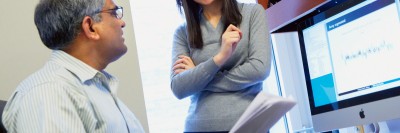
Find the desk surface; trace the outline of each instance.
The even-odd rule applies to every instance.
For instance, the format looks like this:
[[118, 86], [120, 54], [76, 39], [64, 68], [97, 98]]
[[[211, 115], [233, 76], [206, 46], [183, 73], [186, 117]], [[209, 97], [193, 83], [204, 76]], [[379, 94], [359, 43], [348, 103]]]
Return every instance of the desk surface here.
[[268, 20], [268, 25], [270, 29], [270, 33], [274, 32], [300, 18], [304, 16], [313, 11], [318, 7], [330, 1], [331, 0], [281, 0], [281, 1], [267, 9], [266, 13]]

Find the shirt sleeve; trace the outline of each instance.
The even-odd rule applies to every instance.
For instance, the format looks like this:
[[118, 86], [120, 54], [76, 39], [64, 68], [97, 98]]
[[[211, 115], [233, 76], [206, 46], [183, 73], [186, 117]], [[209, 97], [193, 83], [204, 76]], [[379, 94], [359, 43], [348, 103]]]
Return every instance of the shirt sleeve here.
[[171, 77], [171, 88], [174, 95], [179, 99], [181, 99], [201, 91], [206, 87], [209, 82], [213, 79], [219, 68], [215, 63], [212, 58], [211, 58], [206, 61], [196, 65], [196, 67], [190, 69], [178, 74], [174, 74], [172, 69], [173, 65], [178, 59], [178, 55], [184, 55], [189, 56], [189, 46], [187, 42], [185, 26], [183, 24], [175, 31], [173, 41], [172, 54]]
[[40, 133], [53, 133], [57, 132], [61, 133], [65, 132], [66, 133], [82, 133], [86, 132], [83, 125], [84, 121], [81, 120], [70, 98], [75, 96], [73, 95], [69, 95], [60, 85], [52, 84], [44, 84], [34, 88], [28, 92], [15, 92], [13, 97], [8, 101], [7, 106], [5, 110], [3, 120], [8, 132], [29, 133], [35, 132]]
[[258, 4], [256, 4], [250, 14], [243, 14], [246, 15], [252, 15], [250, 19], [250, 29], [249, 51], [249, 55], [248, 59], [244, 63], [233, 68], [228, 71], [218, 72], [207, 88], [211, 88], [210, 92], [211, 91], [217, 92], [238, 91], [263, 81], [269, 75], [271, 62], [271, 53], [270, 36], [268, 27], [266, 21], [267, 20], [266, 15], [262, 6]]

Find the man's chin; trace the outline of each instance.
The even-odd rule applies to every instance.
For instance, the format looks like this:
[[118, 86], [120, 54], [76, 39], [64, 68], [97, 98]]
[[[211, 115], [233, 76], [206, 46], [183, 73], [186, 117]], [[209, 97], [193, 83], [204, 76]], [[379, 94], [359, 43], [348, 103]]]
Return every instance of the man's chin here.
[[127, 53], [127, 46], [126, 48], [125, 43], [124, 45], [125, 47], [122, 48], [118, 50], [119, 51], [115, 53], [114, 58], [113, 57], [111, 62], [113, 62], [117, 60]]

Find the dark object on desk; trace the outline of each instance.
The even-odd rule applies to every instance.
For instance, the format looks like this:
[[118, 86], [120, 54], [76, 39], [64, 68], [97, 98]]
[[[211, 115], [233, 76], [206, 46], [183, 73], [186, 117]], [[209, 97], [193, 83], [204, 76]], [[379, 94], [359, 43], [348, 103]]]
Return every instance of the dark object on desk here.
[[274, 5], [280, 1], [282, 0], [269, 0], [268, 4], [268, 8]]
[[0, 100], [0, 133], [6, 133], [6, 129], [4, 127], [2, 121], [2, 114], [5, 106], [7, 102], [5, 101]]

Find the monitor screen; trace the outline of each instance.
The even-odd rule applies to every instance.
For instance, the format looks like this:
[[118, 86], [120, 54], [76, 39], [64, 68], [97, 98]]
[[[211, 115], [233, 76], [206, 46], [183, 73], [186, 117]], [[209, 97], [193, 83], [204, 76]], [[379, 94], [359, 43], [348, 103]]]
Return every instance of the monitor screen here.
[[398, 0], [348, 0], [322, 12], [311, 16], [303, 22], [298, 24], [298, 28], [300, 44], [306, 82], [310, 104], [313, 126], [316, 131], [324, 131], [376, 122], [400, 117], [400, 82], [400, 35], [400, 29], [399, 4]]

